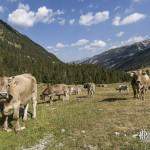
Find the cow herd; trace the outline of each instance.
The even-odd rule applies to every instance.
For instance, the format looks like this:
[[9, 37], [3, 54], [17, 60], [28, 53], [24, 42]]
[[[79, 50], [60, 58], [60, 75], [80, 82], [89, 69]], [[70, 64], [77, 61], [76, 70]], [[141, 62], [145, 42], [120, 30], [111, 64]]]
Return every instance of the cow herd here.
[[[26, 127], [21, 127], [19, 121], [20, 112], [20, 108], [24, 108], [23, 115], [23, 121], [27, 120], [29, 104], [32, 100], [33, 107], [33, 111], [32, 118], [36, 118], [37, 95], [37, 82], [35, 78], [35, 77], [30, 74], [21, 74], [23, 75], [19, 75], [11, 77], [0, 77], [0, 106], [2, 114], [3, 124], [3, 129], [6, 131], [11, 131], [11, 130], [8, 125], [8, 117], [13, 114], [13, 120], [15, 121], [14, 128], [16, 132], [21, 130], [25, 128]], [[54, 101], [54, 97], [58, 97], [59, 100], [62, 96], [62, 101], [68, 101], [71, 94], [72, 95], [77, 95], [82, 93], [83, 89], [86, 89], [88, 95], [91, 96], [95, 94], [96, 87], [94, 83], [86, 83], [82, 85], [67, 86], [69, 85], [63, 84], [47, 85], [40, 95], [40, 99], [44, 101], [48, 100], [51, 105]], [[132, 78], [131, 82], [132, 90], [133, 88], [134, 97], [143, 100], [145, 99], [145, 94], [148, 90], [150, 86], [150, 79], [146, 72], [138, 71], [136, 71], [131, 73]], [[115, 89], [120, 92], [125, 91], [129, 92], [129, 87], [126, 85], [119, 85], [119, 87]]]
[[59, 84], [51, 85], [50, 87], [49, 83], [47, 86], [42, 92], [40, 96], [40, 99], [46, 101], [46, 100], [48, 101], [52, 104], [54, 100], [54, 97], [58, 97], [59, 100], [62, 97], [63, 102], [64, 101], [69, 100], [70, 95], [78, 95], [82, 93], [83, 89], [86, 89], [87, 90], [87, 94], [91, 96], [94, 95], [95, 91], [95, 84], [93, 83], [86, 83], [83, 85], [73, 85], [69, 86], [65, 84]]

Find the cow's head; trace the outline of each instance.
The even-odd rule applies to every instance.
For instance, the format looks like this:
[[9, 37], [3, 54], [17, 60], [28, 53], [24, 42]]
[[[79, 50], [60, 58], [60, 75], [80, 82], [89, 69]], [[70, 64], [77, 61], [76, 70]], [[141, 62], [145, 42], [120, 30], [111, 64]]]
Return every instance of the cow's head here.
[[0, 101], [1, 101], [3, 105], [2, 109], [2, 113], [5, 115], [9, 115], [12, 114], [13, 110], [14, 112], [14, 107], [12, 103], [13, 103], [12, 98], [13, 100], [13, 96], [10, 91], [11, 90], [17, 85], [17, 83], [15, 79], [15, 77], [0, 77]]
[[84, 83], [83, 87], [86, 89], [88, 88], [88, 83]]
[[13, 97], [12, 97], [10, 94], [8, 99], [5, 100], [7, 101], [4, 101], [3, 108], [3, 114], [7, 116], [8, 115], [12, 114], [14, 110], [14, 106], [11, 102], [13, 101], [11, 101]]
[[14, 79], [13, 81], [14, 77], [0, 77], [0, 99], [8, 99], [9, 94], [9, 90], [10, 86], [14, 85]]
[[8, 93], [9, 81], [7, 77], [0, 77], [0, 98], [3, 99], [8, 97]]
[[133, 73], [133, 78], [135, 82], [136, 86], [137, 84], [138, 89], [141, 89], [143, 86], [142, 82], [143, 72], [140, 70], [137, 71]]

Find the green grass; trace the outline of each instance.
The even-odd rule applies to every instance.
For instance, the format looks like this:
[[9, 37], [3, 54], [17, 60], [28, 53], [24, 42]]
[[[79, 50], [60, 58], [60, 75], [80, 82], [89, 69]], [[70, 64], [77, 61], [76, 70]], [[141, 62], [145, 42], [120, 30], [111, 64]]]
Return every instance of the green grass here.
[[[40, 104], [37, 107], [37, 120], [29, 119], [26, 124], [27, 128], [17, 134], [13, 132], [8, 133], [0, 130], [0, 149], [5, 150], [15, 150], [23, 148], [27, 148], [33, 145], [38, 144], [39, 140], [44, 138], [47, 134], [53, 134], [53, 139], [47, 147], [47, 149], [54, 150], [60, 149], [65, 150], [90, 150], [93, 148], [100, 150], [120, 150], [137, 150], [150, 149], [150, 144], [141, 142], [138, 138], [133, 138], [132, 135], [137, 134], [141, 129], [145, 129], [150, 132], [150, 94], [146, 94], [146, 100], [144, 101], [136, 100], [132, 98], [132, 90], [129, 94], [123, 93], [119, 93], [115, 91], [116, 83], [105, 88], [97, 88], [96, 95], [92, 98], [89, 97], [85, 98], [86, 93], [83, 93], [77, 100], [76, 96], [72, 96], [69, 102], [64, 103], [60, 101], [55, 102], [52, 106], [46, 103]], [[119, 132], [121, 134], [119, 136], [115, 136], [115, 132]], [[42, 84], [39, 88], [39, 94], [42, 88]], [[62, 129], [65, 129], [65, 132], [62, 132]], [[22, 122], [21, 118], [19, 122]]]

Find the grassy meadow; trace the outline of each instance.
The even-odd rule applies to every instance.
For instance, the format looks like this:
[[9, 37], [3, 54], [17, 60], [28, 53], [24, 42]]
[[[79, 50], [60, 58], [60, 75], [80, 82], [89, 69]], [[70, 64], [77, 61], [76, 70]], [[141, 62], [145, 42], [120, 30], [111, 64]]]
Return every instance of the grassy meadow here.
[[[150, 132], [150, 96], [149, 92], [146, 96], [146, 100], [144, 101], [137, 100], [133, 98], [132, 89], [128, 95], [126, 92], [122, 93], [118, 93], [115, 89], [117, 86], [117, 84], [113, 84], [106, 87], [97, 87], [96, 94], [92, 97], [87, 97], [85, 90], [81, 95], [71, 97], [69, 102], [56, 101], [53, 105], [43, 102], [39, 100], [37, 108], [37, 119], [33, 120], [30, 116], [27, 122], [25, 123], [26, 129], [16, 134], [13, 132], [8, 133], [3, 131], [1, 126], [0, 135], [0, 150], [18, 150], [22, 149], [31, 150], [40, 150], [44, 149], [53, 150], [143, 150], [150, 149], [150, 143], [144, 143], [138, 138], [132, 136], [136, 134], [142, 129]], [[50, 136], [43, 145], [39, 148], [39, 144], [43, 138], [48, 136]], [[38, 92], [40, 95], [42, 88], [43, 90], [43, 85], [39, 85]], [[22, 119], [20, 119], [21, 124], [23, 125]], [[34, 146], [38, 145], [37, 147]]]

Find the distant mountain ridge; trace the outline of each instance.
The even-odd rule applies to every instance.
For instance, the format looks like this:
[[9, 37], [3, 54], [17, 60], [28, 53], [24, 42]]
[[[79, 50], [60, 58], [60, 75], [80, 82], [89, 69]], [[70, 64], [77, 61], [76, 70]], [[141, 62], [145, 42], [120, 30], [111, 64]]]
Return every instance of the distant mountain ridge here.
[[81, 62], [84, 64], [99, 64], [108, 68], [114, 69], [125, 70], [131, 70], [138, 69], [142, 67], [149, 67], [150, 65], [150, 39], [146, 40], [129, 45], [121, 47], [120, 47], [106, 51], [100, 54], [90, 58], [88, 60]]

